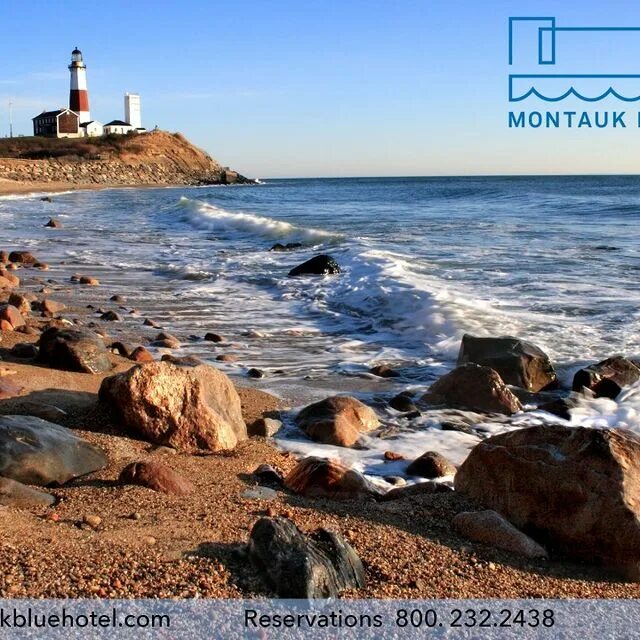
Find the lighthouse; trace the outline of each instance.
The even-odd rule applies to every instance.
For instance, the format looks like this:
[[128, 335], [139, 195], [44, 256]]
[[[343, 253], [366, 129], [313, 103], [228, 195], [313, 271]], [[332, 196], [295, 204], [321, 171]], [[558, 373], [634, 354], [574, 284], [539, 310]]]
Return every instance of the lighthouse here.
[[81, 124], [89, 122], [91, 120], [90, 116], [86, 74], [86, 65], [84, 64], [81, 51], [76, 47], [72, 53], [71, 63], [69, 69], [71, 74], [70, 83], [70, 91], [69, 108], [79, 114], [79, 120]]

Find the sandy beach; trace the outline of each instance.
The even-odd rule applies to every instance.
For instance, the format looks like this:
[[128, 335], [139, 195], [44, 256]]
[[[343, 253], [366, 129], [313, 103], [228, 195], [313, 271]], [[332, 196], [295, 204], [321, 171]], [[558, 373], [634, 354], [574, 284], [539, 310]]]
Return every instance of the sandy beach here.
[[[292, 454], [280, 451], [270, 439], [253, 436], [228, 452], [196, 454], [180, 452], [133, 437], [97, 397], [103, 378], [130, 369], [132, 361], [111, 352], [112, 372], [93, 374], [57, 370], [32, 359], [16, 357], [15, 345], [36, 342], [49, 320], [34, 312], [26, 317], [33, 334], [2, 330], [0, 340], [3, 377], [23, 389], [0, 402], [0, 414], [31, 414], [35, 404], [63, 410], [58, 422], [103, 450], [109, 461], [105, 468], [57, 487], [45, 488], [57, 501], [52, 507], [23, 509], [0, 507], [3, 536], [0, 546], [0, 595], [4, 597], [212, 598], [274, 595], [258, 570], [247, 561], [245, 547], [253, 524], [263, 515], [288, 518], [304, 531], [325, 527], [342, 534], [362, 559], [366, 574], [366, 588], [345, 591], [344, 597], [371, 598], [640, 598], [640, 586], [601, 569], [557, 558], [530, 560], [457, 535], [450, 522], [457, 513], [477, 508], [457, 492], [426, 494], [383, 503], [372, 499], [337, 500], [305, 498], [279, 486], [274, 499], [243, 498], [244, 491], [259, 484], [252, 472], [266, 462], [285, 475], [297, 464]], [[51, 298], [64, 300], [67, 309], [55, 315], [109, 334], [109, 323], [97, 321], [86, 307], [86, 288], [81, 306], [74, 306], [67, 280], [45, 283], [46, 273], [24, 265], [12, 272], [21, 277], [21, 285], [12, 291], [41, 298], [43, 285]], [[172, 496], [117, 481], [125, 465], [142, 459], [162, 462], [196, 486], [190, 495]], [[288, 402], [236, 381], [246, 424], [286, 409]], [[110, 299], [115, 292], [100, 286], [90, 288], [94, 307], [125, 311]], [[40, 185], [10, 185], [0, 182], [0, 193], [40, 191]], [[0, 292], [0, 302], [8, 301], [9, 291]], [[139, 345], [147, 339], [140, 334]]]

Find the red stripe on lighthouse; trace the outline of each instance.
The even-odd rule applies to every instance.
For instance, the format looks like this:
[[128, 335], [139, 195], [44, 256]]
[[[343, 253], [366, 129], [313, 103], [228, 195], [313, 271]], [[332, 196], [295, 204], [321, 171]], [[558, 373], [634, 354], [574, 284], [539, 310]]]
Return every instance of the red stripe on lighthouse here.
[[89, 106], [88, 91], [84, 90], [70, 89], [70, 109], [75, 112], [89, 112]]

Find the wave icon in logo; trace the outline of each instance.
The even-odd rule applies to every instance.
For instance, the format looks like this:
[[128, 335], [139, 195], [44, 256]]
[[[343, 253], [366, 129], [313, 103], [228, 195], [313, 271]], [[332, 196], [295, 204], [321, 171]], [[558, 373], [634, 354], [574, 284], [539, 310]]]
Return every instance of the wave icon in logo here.
[[[625, 67], [632, 64], [637, 57], [629, 52], [640, 51], [640, 27], [558, 27], [555, 17], [510, 17], [509, 22], [509, 65], [523, 72], [509, 74], [509, 102], [520, 102], [532, 97], [553, 103], [573, 98], [592, 103], [611, 98], [626, 102], [640, 102], [640, 73], [633, 73], [633, 66], [627, 74]], [[601, 65], [612, 64], [610, 58], [616, 59], [617, 73], [609, 73], [609, 68], [598, 69]], [[607, 56], [599, 55], [606, 50]]]

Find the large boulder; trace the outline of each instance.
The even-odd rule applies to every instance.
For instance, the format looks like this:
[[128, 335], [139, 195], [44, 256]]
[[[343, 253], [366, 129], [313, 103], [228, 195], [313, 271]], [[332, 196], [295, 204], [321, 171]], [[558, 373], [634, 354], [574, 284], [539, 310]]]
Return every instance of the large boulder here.
[[309, 456], [301, 460], [285, 478], [284, 483], [287, 488], [298, 494], [308, 497], [344, 500], [364, 498], [378, 495], [378, 491], [361, 473], [344, 465], [336, 460], [322, 458], [313, 456]]
[[111, 370], [112, 366], [108, 355], [108, 351], [102, 339], [92, 331], [85, 329], [61, 329], [57, 327], [50, 327], [39, 338], [39, 360], [54, 368], [58, 369], [96, 374]]
[[281, 518], [261, 518], [256, 523], [251, 532], [248, 548], [249, 557], [263, 573], [267, 581], [277, 594], [283, 598], [305, 599], [318, 598], [336, 598], [344, 589], [361, 588], [365, 586], [365, 572], [361, 561], [356, 552], [340, 535], [321, 528], [307, 537], [289, 520]]
[[575, 557], [599, 561], [618, 567], [632, 567], [635, 571], [640, 565], [640, 437], [630, 431], [621, 429], [597, 429], [548, 425], [516, 430], [489, 438], [476, 446], [459, 469], [455, 477], [455, 489], [476, 502], [503, 515], [515, 526], [543, 544]]
[[9, 254], [8, 258], [9, 262], [28, 265], [32, 265], [38, 261], [36, 257], [32, 255], [29, 251], [14, 251]]
[[462, 338], [458, 359], [458, 365], [473, 363], [489, 367], [498, 372], [505, 383], [526, 389], [535, 392], [557, 386], [557, 377], [549, 358], [540, 348], [533, 344], [511, 336], [495, 337], [478, 337], [466, 334]]
[[1, 415], [0, 420], [0, 475], [26, 484], [43, 486], [51, 484], [62, 484], [73, 478], [93, 472], [106, 466], [107, 460], [102, 452], [64, 427], [33, 416], [15, 415]]
[[133, 366], [127, 371], [104, 379], [99, 394], [100, 400], [114, 408], [127, 427], [143, 438], [157, 444], [168, 445], [180, 450], [205, 450], [216, 451], [233, 449], [238, 442], [247, 438], [247, 430], [242, 415], [240, 398], [229, 378], [223, 373], [208, 365], [201, 365], [193, 367], [181, 366], [165, 361], [157, 361]]
[[430, 404], [445, 404], [457, 407], [462, 407], [481, 412], [500, 413], [510, 415], [521, 410], [522, 406], [519, 400], [508, 388], [498, 373], [489, 367], [470, 363], [458, 367], [452, 371], [444, 375], [431, 385], [422, 400]]
[[616, 356], [581, 369], [575, 375], [573, 381], [573, 391], [582, 392], [586, 389], [590, 391], [597, 397], [606, 397], [615, 399], [623, 387], [631, 385], [640, 380], [640, 362], [631, 360], [620, 356]]
[[296, 423], [312, 440], [323, 443], [346, 447], [354, 445], [363, 433], [374, 430], [381, 425], [376, 414], [372, 409], [356, 399], [348, 396], [334, 396], [308, 406], [301, 410], [296, 417]]
[[290, 270], [288, 276], [313, 275], [320, 275], [337, 274], [341, 271], [337, 262], [330, 255], [318, 255]]

